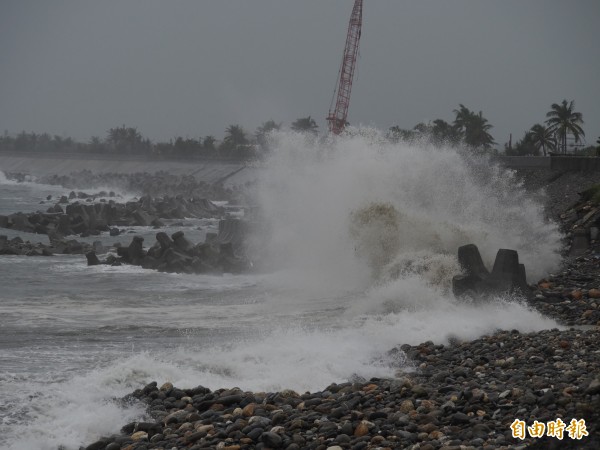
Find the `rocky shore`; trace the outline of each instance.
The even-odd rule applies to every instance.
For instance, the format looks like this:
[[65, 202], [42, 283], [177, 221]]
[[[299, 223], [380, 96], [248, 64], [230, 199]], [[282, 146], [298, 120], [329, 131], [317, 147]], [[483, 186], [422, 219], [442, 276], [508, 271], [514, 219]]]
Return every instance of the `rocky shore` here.
[[[104, 186], [113, 186], [129, 192], [155, 197], [166, 195], [170, 196], [183, 195], [188, 197], [207, 198], [226, 201], [233, 200], [237, 193], [235, 189], [226, 188], [220, 183], [208, 183], [197, 179], [191, 175], [176, 175], [163, 171], [156, 172], [152, 174], [145, 172], [139, 172], [127, 174], [117, 173], [94, 173], [88, 170], [84, 170], [66, 175], [51, 175], [40, 178], [38, 181], [45, 184], [58, 185], [71, 189], [86, 187], [87, 188], [100, 188]], [[27, 176], [23, 174], [7, 174], [7, 176], [19, 180]]]
[[[328, 386], [322, 391], [302, 394], [290, 391], [269, 393], [243, 392], [237, 388], [210, 390], [200, 386], [192, 389], [178, 389], [167, 383], [159, 387], [154, 382], [119, 401], [140, 401], [148, 406], [145, 421], [126, 424], [119, 435], [103, 438], [85, 449], [230, 449], [311, 449], [328, 450], [351, 449], [519, 449], [600, 448], [600, 295], [599, 244], [593, 228], [600, 223], [600, 208], [588, 200], [577, 197], [579, 202], [555, 216], [565, 232], [565, 263], [562, 270], [532, 285], [533, 294], [527, 303], [532, 307], [564, 324], [588, 327], [523, 334], [516, 331], [503, 331], [469, 342], [454, 342], [444, 346], [427, 342], [417, 346], [404, 345], [390, 351], [391, 359], [401, 361], [404, 368], [395, 379], [356, 380]], [[574, 174], [562, 174], [561, 186], [572, 181]], [[565, 197], [555, 185], [550, 195]], [[550, 216], [557, 210], [548, 208]]]
[[600, 195], [595, 197], [600, 190], [600, 184], [590, 186], [580, 193], [578, 201], [559, 213], [556, 217], [565, 235], [565, 246], [563, 266], [561, 270], [539, 281], [534, 287], [534, 297], [529, 304], [544, 314], [554, 318], [566, 325], [589, 325], [600, 326]]
[[[152, 383], [115, 403], [143, 402], [148, 410], [145, 418], [124, 426], [120, 433], [102, 438], [84, 448], [88, 450], [147, 449], [311, 449], [328, 450], [351, 449], [425, 449], [600, 448], [599, 416], [600, 412], [600, 243], [596, 229], [600, 224], [600, 207], [597, 199], [576, 196], [574, 187], [589, 188], [595, 179], [578, 186], [578, 174], [537, 173], [525, 178], [525, 185], [533, 191], [545, 185], [549, 216], [560, 222], [566, 237], [563, 268], [532, 285], [532, 296], [527, 301], [530, 306], [566, 325], [578, 326], [568, 330], [551, 330], [528, 334], [503, 330], [473, 341], [436, 345], [428, 341], [417, 346], [401, 345], [380, 359], [399, 362], [395, 379], [355, 379], [310, 393], [282, 392], [244, 392], [234, 387], [212, 391], [201, 386], [193, 388]], [[208, 198], [221, 198], [191, 179], [160, 174], [153, 177], [118, 175], [123, 183], [136, 183], [146, 195], [168, 192], [174, 197], [158, 198], [147, 197], [119, 206], [106, 202], [100, 207], [92, 200], [68, 196], [69, 210], [23, 215], [9, 224], [19, 223], [36, 227], [50, 213], [69, 217], [68, 229], [78, 234], [110, 231], [107, 219], [95, 208], [121, 208], [117, 219], [132, 225], [160, 220], [159, 205], [179, 205], [192, 213], [196, 205], [190, 206], [187, 199], [200, 193]], [[213, 266], [224, 268], [222, 257], [231, 257], [231, 232], [225, 230], [222, 236], [208, 236], [207, 241], [194, 246], [181, 235], [157, 234], [157, 243], [146, 251], [136, 237], [128, 248], [123, 246], [113, 261], [103, 262], [137, 264], [160, 270], [201, 272], [207, 270], [202, 260], [206, 252], [215, 257]], [[19, 248], [19, 254], [46, 254], [52, 250], [36, 247], [15, 239], [0, 239], [0, 249]], [[523, 438], [518, 437], [520, 424], [531, 428], [537, 423], [557, 425], [564, 424], [562, 439], [525, 428]], [[55, 178], [44, 181], [66, 185], [82, 181], [75, 176], [67, 179]], [[105, 175], [94, 181], [99, 186], [115, 181]], [[88, 246], [76, 251], [89, 254], [93, 249]], [[72, 227], [82, 222], [86, 225], [80, 231]]]
[[103, 232], [110, 232], [111, 236], [120, 234], [118, 227], [145, 226], [161, 227], [165, 224], [160, 219], [209, 218], [220, 218], [224, 216], [224, 210], [205, 198], [187, 197], [180, 195], [172, 197], [168, 196], [158, 197], [144, 196], [137, 200], [124, 203], [115, 202], [113, 193], [100, 192], [92, 195], [73, 191], [67, 196], [63, 196], [44, 212], [24, 213], [19, 212], [7, 215], [0, 215], [0, 227], [18, 231], [49, 235], [51, 240], [77, 234], [83, 237], [98, 235]]
[[[600, 448], [600, 346], [600, 330], [551, 330], [528, 334], [505, 330], [470, 342], [455, 342], [445, 346], [428, 342], [415, 346], [404, 345], [391, 350], [389, 356], [413, 370], [399, 370], [396, 378], [362, 380], [330, 385], [320, 392], [298, 393], [289, 390], [278, 392], [244, 392], [237, 388], [210, 390], [201, 386], [193, 388], [175, 388], [168, 382], [159, 387], [155, 381], [118, 402], [142, 402], [147, 405], [147, 418], [125, 425], [120, 434], [103, 438], [87, 446], [85, 450], [150, 449], [289, 449], [337, 450], [342, 449], [445, 449]], [[526, 430], [522, 440], [514, 423], [516, 419], [531, 427], [534, 422], [564, 424], [562, 439]]]
[[39, 242], [24, 241], [21, 237], [17, 236], [11, 239], [4, 235], [0, 235], [0, 255], [42, 256], [52, 256], [56, 254], [76, 254], [74, 255], [86, 254], [90, 252], [101, 253], [105, 253], [107, 249], [98, 240], [91, 244], [73, 239], [55, 239], [49, 245]]
[[103, 261], [99, 260], [96, 251], [92, 250], [86, 253], [88, 267], [103, 264], [115, 266], [123, 264], [135, 265], [164, 272], [191, 273], [237, 273], [248, 270], [252, 265], [246, 255], [244, 243], [244, 237], [247, 227], [246, 223], [238, 219], [229, 218], [219, 221], [219, 233], [207, 233], [204, 243], [193, 244], [186, 238], [183, 231], [178, 231], [169, 236], [164, 232], [157, 232], [155, 244], [146, 251], [143, 247], [144, 238], [135, 235], [128, 246], [118, 246], [116, 250], [117, 256], [111, 254]]

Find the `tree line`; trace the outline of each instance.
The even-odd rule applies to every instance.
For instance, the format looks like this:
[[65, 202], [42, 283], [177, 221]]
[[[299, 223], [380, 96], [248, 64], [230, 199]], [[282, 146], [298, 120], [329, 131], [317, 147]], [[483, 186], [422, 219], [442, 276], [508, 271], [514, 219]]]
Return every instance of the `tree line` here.
[[[0, 138], [0, 151], [21, 152], [54, 152], [100, 154], [144, 155], [150, 158], [169, 159], [220, 159], [243, 160], [255, 159], [267, 153], [269, 149], [268, 133], [282, 129], [283, 124], [269, 119], [251, 133], [238, 124], [232, 124], [225, 129], [224, 138], [219, 141], [212, 135], [197, 138], [177, 137], [167, 142], [153, 142], [146, 138], [134, 127], [121, 126], [109, 129], [103, 138], [94, 135], [88, 142], [78, 142], [71, 138], [45, 133], [40, 134], [23, 132], [13, 136], [6, 132]], [[524, 136], [513, 145], [512, 138], [504, 146], [504, 154], [509, 155], [546, 155], [552, 152], [600, 155], [600, 137], [597, 142], [598, 147], [590, 146], [585, 147], [581, 143], [584, 136], [582, 113], [575, 111], [574, 101], [563, 100], [560, 104], [554, 102], [547, 113], [544, 124], [537, 123], [525, 132]], [[439, 146], [463, 146], [478, 151], [500, 153], [493, 148], [496, 143], [489, 132], [493, 127], [483, 115], [482, 111], [474, 112], [461, 103], [454, 111], [454, 120], [450, 123], [440, 119], [425, 123], [421, 122], [409, 130], [394, 125], [387, 131], [387, 138], [393, 142], [416, 142]], [[289, 125], [293, 131], [314, 135], [318, 135], [318, 125], [310, 115], [296, 120]]]
[[[70, 137], [63, 137], [46, 133], [22, 132], [14, 136], [5, 131], [0, 138], [0, 151], [11, 152], [54, 152], [96, 154], [144, 155], [152, 158], [167, 159], [221, 159], [242, 160], [258, 158], [268, 150], [268, 134], [273, 131], [282, 129], [282, 124], [269, 119], [256, 129], [254, 133], [249, 133], [241, 125], [233, 124], [227, 127], [223, 138], [220, 142], [212, 135], [197, 138], [177, 137], [167, 142], [153, 142], [143, 136], [136, 128], [124, 125], [109, 129], [104, 138], [94, 136], [87, 142], [78, 142]], [[296, 119], [290, 126], [293, 131], [317, 135], [319, 129], [315, 121], [310, 116]]]
[[[547, 113], [544, 124], [537, 123], [527, 130], [521, 139], [513, 145], [511, 140], [504, 145], [504, 154], [522, 156], [526, 155], [545, 156], [552, 152], [564, 154], [568, 153], [590, 155], [600, 155], [600, 138], [596, 141], [597, 147], [583, 145], [582, 138], [586, 136], [581, 126], [584, 122], [582, 113], [575, 111], [574, 101], [563, 100], [560, 104], [554, 102]], [[436, 146], [446, 145], [455, 146], [464, 146], [481, 151], [492, 151], [495, 142], [489, 131], [493, 127], [480, 111], [476, 113], [460, 103], [459, 107], [453, 111], [455, 118], [451, 124], [439, 118], [427, 123], [422, 122], [410, 129], [403, 129], [397, 126], [391, 127], [388, 132], [388, 138], [394, 141], [422, 142]]]

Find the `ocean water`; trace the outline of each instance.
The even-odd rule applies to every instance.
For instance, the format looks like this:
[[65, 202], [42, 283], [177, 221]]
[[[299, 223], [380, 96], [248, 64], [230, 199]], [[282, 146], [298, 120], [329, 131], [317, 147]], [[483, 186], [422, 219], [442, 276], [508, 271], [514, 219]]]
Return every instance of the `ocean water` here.
[[[491, 166], [487, 160], [462, 151], [387, 143], [376, 130], [358, 130], [352, 136], [325, 143], [287, 132], [272, 135], [272, 151], [250, 193], [262, 216], [261, 234], [253, 237], [255, 251], [265, 263], [257, 273], [223, 276], [167, 274], [131, 267], [87, 267], [84, 256], [59, 255], [51, 257], [0, 256], [0, 449], [72, 449], [118, 430], [127, 422], [144, 417], [141, 405], [122, 407], [114, 400], [151, 381], [170, 382], [180, 387], [206, 386], [212, 389], [238, 387], [245, 390], [272, 391], [287, 388], [301, 392], [324, 389], [329, 384], [359, 377], [389, 377], [412, 368], [401, 358], [387, 356], [387, 350], [404, 343], [445, 342], [450, 338], [472, 339], [499, 329], [537, 330], [556, 327], [556, 323], [530, 310], [516, 298], [496, 298], [486, 302], [457, 301], [450, 292], [450, 279], [460, 271], [454, 255], [459, 244], [477, 243], [488, 266], [499, 248], [518, 249], [532, 282], [558, 266], [560, 238], [556, 226], [544, 220], [542, 208], [521, 189], [511, 172]], [[30, 182], [13, 183], [0, 172], [0, 214], [48, 208], [45, 197], [68, 194], [67, 189]], [[189, 220], [183, 226], [169, 225], [169, 233], [181, 229], [195, 243], [217, 227], [217, 221]], [[128, 242], [134, 233], [143, 235], [151, 246], [155, 230], [140, 227], [116, 238], [102, 236], [102, 242]], [[19, 234], [25, 239], [45, 241], [45, 236]], [[11, 238], [17, 233], [0, 229]], [[119, 192], [125, 199], [135, 194]]]

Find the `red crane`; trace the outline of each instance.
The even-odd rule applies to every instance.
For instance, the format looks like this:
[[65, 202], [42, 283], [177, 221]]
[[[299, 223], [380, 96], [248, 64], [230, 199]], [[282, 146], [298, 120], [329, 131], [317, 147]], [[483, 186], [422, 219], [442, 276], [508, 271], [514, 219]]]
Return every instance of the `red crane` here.
[[[327, 118], [329, 130], [333, 134], [338, 135], [343, 131], [346, 125], [354, 72], [357, 60], [362, 23], [362, 14], [363, 0], [355, 0], [349, 24], [343, 57], [339, 75]], [[336, 99], [335, 104], [335, 108], [332, 110], [334, 98]]]

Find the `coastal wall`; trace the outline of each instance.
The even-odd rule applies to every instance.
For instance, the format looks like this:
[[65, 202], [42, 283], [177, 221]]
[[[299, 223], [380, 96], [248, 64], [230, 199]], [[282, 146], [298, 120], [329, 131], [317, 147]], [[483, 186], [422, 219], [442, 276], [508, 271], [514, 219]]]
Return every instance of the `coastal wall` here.
[[600, 171], [600, 157], [579, 156], [559, 155], [553, 155], [551, 158], [551, 169], [562, 171]]
[[596, 171], [600, 171], [600, 157], [564, 155], [552, 155], [547, 157], [537, 156], [500, 156], [493, 158], [504, 166], [514, 169], [550, 169], [558, 171], [581, 171], [585, 172]]
[[503, 165], [510, 168], [515, 169], [549, 169], [551, 166], [551, 157], [527, 156], [499, 156], [494, 158], [496, 160]]
[[36, 176], [53, 175], [65, 175], [86, 169], [96, 173], [130, 173], [143, 172], [152, 173], [163, 171], [178, 175], [193, 175], [196, 179], [209, 183], [221, 182], [227, 185], [240, 185], [254, 178], [255, 169], [248, 167], [243, 163], [227, 161], [173, 161], [140, 159], [139, 156], [115, 156], [63, 154], [59, 153], [51, 154], [27, 153], [0, 153], [0, 171], [25, 173]]
[[[257, 179], [260, 169], [240, 162], [218, 160], [184, 161], [143, 159], [135, 155], [84, 155], [55, 153], [51, 154], [44, 154], [29, 152], [20, 153], [0, 153], [0, 171], [25, 173], [36, 176], [53, 175], [65, 175], [86, 169], [96, 173], [130, 173], [143, 172], [152, 173], [163, 171], [178, 175], [191, 175], [200, 181], [211, 183], [220, 182], [228, 186], [239, 186]], [[561, 171], [600, 171], [600, 157], [553, 156], [548, 157], [530, 156], [498, 156], [493, 159], [506, 167], [514, 169], [549, 169]]]

